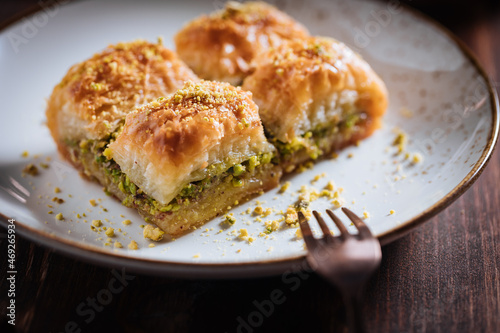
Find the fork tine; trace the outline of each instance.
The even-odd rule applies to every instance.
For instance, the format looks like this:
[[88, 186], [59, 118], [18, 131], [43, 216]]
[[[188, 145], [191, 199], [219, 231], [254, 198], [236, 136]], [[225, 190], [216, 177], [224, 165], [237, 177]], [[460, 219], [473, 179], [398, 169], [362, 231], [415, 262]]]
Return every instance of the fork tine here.
[[313, 237], [312, 232], [309, 225], [307, 220], [302, 212], [298, 211], [299, 225], [305, 242], [308, 249], [313, 249], [316, 247], [317, 243], [316, 239]]
[[338, 228], [341, 234], [340, 237], [345, 239], [346, 238], [351, 236], [342, 222], [331, 210], [327, 209], [326, 211], [327, 213], [331, 218], [334, 222]]
[[358, 230], [360, 238], [364, 238], [373, 237], [371, 232], [370, 230], [364, 222], [355, 214], [350, 210], [342, 206], [342, 210], [348, 217], [353, 223]]
[[326, 224], [324, 220], [317, 211], [314, 210], [313, 213], [324, 234], [324, 238], [327, 240], [332, 240], [333, 238], [333, 237], [330, 230]]

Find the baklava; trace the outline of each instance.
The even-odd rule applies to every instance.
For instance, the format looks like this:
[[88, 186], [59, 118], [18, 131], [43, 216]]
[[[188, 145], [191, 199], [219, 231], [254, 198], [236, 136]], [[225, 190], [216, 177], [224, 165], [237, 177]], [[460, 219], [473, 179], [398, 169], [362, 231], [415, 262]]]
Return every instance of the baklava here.
[[380, 78], [362, 58], [342, 43], [330, 38], [322, 37], [309, 37], [301, 40], [291, 41], [267, 52], [255, 59], [256, 67], [255, 71], [245, 79], [241, 89], [253, 92], [253, 98], [259, 107], [261, 118], [268, 138], [278, 149], [282, 166], [286, 172], [290, 172], [298, 165], [309, 160], [315, 160], [324, 155], [358, 141], [372, 134], [375, 129], [379, 127], [388, 102], [386, 87]]
[[289, 16], [274, 7], [263, 2], [250, 2], [242, 3], [231, 1], [226, 4], [224, 8], [209, 15], [204, 15], [188, 23], [175, 37], [176, 50], [183, 61], [194, 70], [197, 75], [204, 79], [223, 81], [236, 85], [240, 84], [250, 71], [252, 61], [258, 54], [271, 48], [279, 46], [285, 41], [308, 36], [308, 30]]

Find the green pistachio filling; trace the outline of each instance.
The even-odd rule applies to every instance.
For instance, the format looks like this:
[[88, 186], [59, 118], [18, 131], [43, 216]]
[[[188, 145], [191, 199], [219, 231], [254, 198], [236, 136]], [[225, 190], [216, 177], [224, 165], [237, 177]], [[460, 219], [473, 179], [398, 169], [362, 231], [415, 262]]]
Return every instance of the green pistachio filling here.
[[362, 113], [355, 113], [347, 116], [343, 121], [335, 123], [331, 123], [316, 128], [298, 137], [293, 138], [290, 142], [283, 142], [269, 135], [268, 136], [279, 152], [281, 157], [286, 160], [290, 159], [296, 152], [305, 149], [311, 159], [315, 160], [325, 153], [326, 148], [329, 146], [329, 142], [325, 142], [326, 138], [330, 137], [337, 134], [347, 137], [349, 137], [356, 132], [358, 125], [365, 121], [366, 115]]
[[106, 175], [109, 180], [115, 184], [126, 196], [122, 203], [128, 207], [141, 207], [147, 211], [152, 215], [156, 215], [157, 213], [174, 212], [180, 209], [182, 205], [186, 205], [197, 198], [205, 190], [211, 186], [223, 182], [229, 182], [235, 187], [240, 187], [244, 186], [246, 178], [259, 167], [270, 163], [274, 156], [274, 153], [262, 153], [251, 157], [247, 160], [227, 168], [225, 168], [223, 163], [211, 165], [207, 167], [207, 175], [204, 179], [192, 182], [183, 187], [176, 197], [167, 204], [163, 205], [145, 193], [136, 185], [130, 180], [128, 176], [121, 171], [120, 167], [114, 160], [110, 158], [109, 150], [105, 147], [116, 138], [118, 131], [101, 140], [85, 140], [78, 142], [68, 142], [69, 145], [82, 154], [93, 154], [95, 162], [98, 166]]

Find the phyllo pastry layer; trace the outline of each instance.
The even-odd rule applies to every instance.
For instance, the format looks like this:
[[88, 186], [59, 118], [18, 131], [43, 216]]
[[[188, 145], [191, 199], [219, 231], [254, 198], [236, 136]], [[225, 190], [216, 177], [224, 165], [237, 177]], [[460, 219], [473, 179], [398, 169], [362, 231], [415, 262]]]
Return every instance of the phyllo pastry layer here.
[[59, 146], [66, 141], [78, 142], [83, 139], [100, 139], [115, 131], [119, 126], [128, 112], [141, 105], [174, 92], [183, 85], [184, 81], [197, 79], [193, 72], [178, 58], [176, 54], [161, 45], [140, 40], [132, 42], [111, 45], [103, 51], [86, 60], [71, 67], [63, 79], [54, 89], [48, 103], [46, 114], [49, 128], [54, 139]]
[[244, 80], [242, 88], [252, 92], [254, 101], [258, 104], [262, 121], [269, 139], [278, 149], [282, 165], [286, 171], [291, 171], [299, 164], [311, 159], [316, 159], [323, 155], [369, 136], [381, 124], [381, 117], [385, 112], [388, 103], [386, 87], [380, 78], [364, 60], [345, 45], [333, 39], [324, 37], [310, 37], [302, 40], [292, 41], [261, 55], [255, 60], [256, 70]]
[[212, 80], [225, 81], [236, 85], [241, 83], [251, 70], [251, 63], [256, 55], [273, 47], [280, 45], [285, 41], [308, 36], [307, 29], [284, 13], [274, 7], [263, 2], [251, 2], [241, 3], [229, 1], [224, 8], [209, 15], [204, 15], [188, 23], [175, 37], [176, 48], [179, 55], [201, 78]]
[[174, 94], [150, 103], [128, 114], [123, 128], [111, 137], [109, 145], [94, 149], [95, 169], [105, 176], [104, 182], [110, 192], [122, 200], [125, 205], [136, 208], [149, 222], [153, 222], [166, 232], [175, 235], [204, 222], [224, 212], [229, 207], [258, 192], [275, 187], [279, 182], [280, 171], [271, 161], [275, 154], [275, 148], [267, 142], [258, 113], [258, 108], [251, 98], [251, 94], [226, 83], [206, 81], [195, 82], [189, 81]]

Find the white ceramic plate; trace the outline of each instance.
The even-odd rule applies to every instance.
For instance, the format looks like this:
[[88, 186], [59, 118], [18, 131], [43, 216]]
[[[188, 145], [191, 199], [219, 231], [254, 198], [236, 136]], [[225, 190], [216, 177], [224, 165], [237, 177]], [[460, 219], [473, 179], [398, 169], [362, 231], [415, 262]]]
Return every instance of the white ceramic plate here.
[[[206, 226], [176, 240], [162, 240], [153, 248], [148, 247], [149, 242], [142, 238], [142, 218], [103, 193], [99, 185], [83, 180], [75, 170], [57, 156], [55, 146], [44, 123], [45, 100], [70, 66], [89, 57], [111, 43], [139, 38], [153, 40], [162, 35], [168, 48], [173, 47], [172, 38], [185, 22], [222, 6], [219, 1], [146, 2], [81, 1], [44, 9], [9, 26], [0, 33], [0, 98], [2, 102], [0, 130], [0, 211], [4, 218], [15, 218], [19, 233], [33, 240], [77, 257], [108, 265], [119, 265], [151, 273], [187, 276], [223, 277], [275, 274], [297, 266], [304, 254], [303, 241], [295, 237], [296, 228], [288, 228], [272, 233], [267, 239], [257, 235], [265, 229], [263, 222], [280, 217], [276, 213], [256, 222], [252, 216], [239, 214], [260, 201], [267, 207], [284, 210], [297, 200], [296, 191], [303, 185], [312, 186], [311, 181], [318, 174], [327, 174], [313, 185], [319, 190], [330, 180], [343, 189], [344, 205], [359, 213], [369, 212], [368, 225], [383, 243], [387, 243], [444, 208], [463, 192], [479, 175], [492, 151], [498, 135], [498, 111], [496, 97], [483, 71], [467, 51], [443, 29], [422, 16], [402, 7], [376, 2], [314, 0], [279, 2], [282, 9], [306, 25], [313, 34], [331, 36], [343, 41], [361, 54], [386, 82], [390, 95], [390, 103], [383, 128], [356, 147], [351, 147], [341, 152], [337, 159], [323, 161], [312, 169], [288, 178], [292, 185], [284, 195], [273, 190], [232, 210], [238, 221], [229, 230], [221, 227], [221, 217], [208, 222]], [[395, 153], [397, 149], [391, 146], [397, 126], [409, 135], [408, 152], [421, 154], [425, 160], [414, 165]], [[91, 231], [89, 224], [92, 219], [101, 219], [107, 227], [122, 228], [114, 239], [122, 243], [125, 248], [117, 249], [104, 245], [107, 236]], [[43, 163], [47, 157], [52, 158], [48, 169], [39, 168], [41, 175], [21, 177], [21, 171], [27, 163]], [[230, 233], [245, 227], [256, 240], [250, 244]], [[328, 200], [317, 199], [311, 207], [322, 211], [333, 206]], [[126, 248], [131, 239], [138, 241], [140, 249], [135, 251]], [[50, 201], [56, 195], [66, 202], [59, 205]], [[96, 208], [89, 204], [89, 199], [102, 199]], [[53, 217], [61, 211], [66, 219], [60, 222]], [[129, 226], [121, 225], [125, 218], [133, 221]], [[29, 158], [20, 157], [23, 151], [29, 151]], [[54, 193], [54, 187], [61, 187], [62, 193]], [[87, 217], [76, 218], [84, 212]]]

